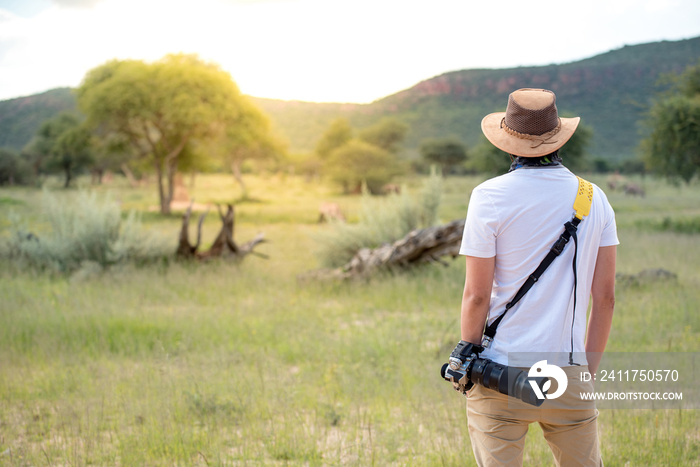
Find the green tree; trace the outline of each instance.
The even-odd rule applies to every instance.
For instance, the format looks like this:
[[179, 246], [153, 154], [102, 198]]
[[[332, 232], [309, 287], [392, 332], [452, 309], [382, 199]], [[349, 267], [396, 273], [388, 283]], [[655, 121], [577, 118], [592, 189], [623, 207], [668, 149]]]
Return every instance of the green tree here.
[[82, 125], [79, 118], [73, 114], [64, 112], [53, 118], [44, 122], [39, 129], [35, 138], [30, 145], [28, 152], [36, 155], [39, 159], [42, 167], [50, 172], [63, 171], [65, 178], [64, 187], [69, 187], [75, 171], [85, 168], [92, 162], [92, 138], [89, 130]]
[[691, 98], [700, 94], [700, 60], [696, 65], [690, 66], [681, 74], [676, 79], [677, 87], [681, 94], [682, 95]]
[[359, 132], [358, 137], [361, 140], [385, 150], [393, 154], [397, 154], [409, 128], [404, 124], [395, 119], [389, 118], [384, 118], [378, 123]]
[[315, 151], [321, 160], [327, 159], [333, 151], [347, 144], [353, 138], [353, 130], [346, 118], [340, 118], [333, 121], [321, 137], [317, 144]]
[[508, 154], [502, 151], [489, 142], [482, 134], [479, 144], [474, 149], [472, 153], [472, 157], [469, 163], [470, 168], [476, 172], [496, 175], [506, 173], [511, 163], [511, 159]]
[[241, 110], [234, 120], [226, 123], [222, 138], [216, 142], [222, 158], [225, 164], [230, 170], [242, 191], [242, 198], [248, 198], [248, 193], [242, 175], [242, 167], [245, 162], [251, 160], [257, 160], [272, 159], [282, 155], [285, 151], [283, 143], [273, 134], [269, 120], [260, 110], [251, 103], [241, 106]]
[[161, 213], [169, 214], [174, 191], [174, 178], [189, 143], [215, 137], [220, 134], [223, 122], [235, 121], [246, 101], [229, 75], [216, 65], [204, 62], [195, 55], [169, 55], [158, 61], [151, 63], [133, 60], [113, 60], [88, 72], [77, 91], [78, 105], [87, 116], [89, 125], [119, 135], [130, 145], [134, 154], [149, 161], [156, 173]]
[[360, 192], [363, 183], [365, 183], [370, 192], [376, 194], [380, 192], [382, 187], [401, 171], [395, 155], [379, 147], [360, 140], [354, 139], [333, 151], [329, 156], [328, 167], [329, 174], [333, 180], [341, 184], [345, 193]]
[[681, 180], [688, 183], [700, 172], [700, 61], [697, 65], [689, 67], [678, 77], [670, 91], [661, 95], [651, 107], [647, 123], [651, 131], [649, 136], [641, 143], [646, 162], [651, 170], [675, 181]]
[[[128, 142], [122, 136], [109, 132], [102, 132], [98, 130], [93, 132], [93, 161], [90, 168], [94, 184], [102, 184], [102, 178], [106, 171], [120, 171], [124, 172], [124, 166], [133, 158], [132, 149]], [[127, 168], [126, 170], [131, 176], [131, 171]]]
[[454, 139], [436, 140], [432, 139], [423, 141], [420, 146], [419, 151], [422, 158], [426, 160], [429, 164], [435, 164], [443, 168], [443, 173], [448, 173], [453, 171], [455, 167], [467, 161], [467, 149], [462, 143]]
[[32, 170], [29, 162], [14, 151], [6, 148], [0, 148], [0, 185], [7, 185], [26, 184], [30, 182], [32, 178]]
[[82, 126], [77, 126], [67, 130], [60, 135], [57, 140], [50, 157], [47, 160], [47, 167], [51, 170], [55, 168], [63, 171], [65, 176], [64, 188], [69, 187], [74, 172], [91, 164], [93, 160], [92, 153], [92, 139], [91, 132], [86, 128]]
[[580, 122], [575, 132], [562, 148], [559, 149], [559, 154], [562, 158], [564, 163], [570, 170], [577, 171], [586, 168], [587, 164], [588, 148], [593, 138], [593, 128]]
[[316, 153], [287, 153], [283, 161], [287, 166], [288, 170], [292, 173], [303, 175], [306, 181], [309, 182], [319, 178], [322, 167], [322, 162]]

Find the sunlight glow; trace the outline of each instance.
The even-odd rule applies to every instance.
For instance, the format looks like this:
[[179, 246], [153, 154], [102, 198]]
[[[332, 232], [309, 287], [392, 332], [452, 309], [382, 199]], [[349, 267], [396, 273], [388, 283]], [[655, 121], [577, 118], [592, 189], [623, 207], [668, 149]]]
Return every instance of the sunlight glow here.
[[39, 92], [58, 86], [77, 86], [88, 70], [112, 58], [154, 60], [172, 52], [196, 53], [228, 70], [244, 93], [262, 97], [319, 101], [369, 102], [404, 89], [443, 72], [469, 68], [494, 68], [559, 63], [584, 58], [627, 44], [664, 39], [681, 39], [700, 34], [700, 25], [691, 19], [700, 13], [700, 3], [693, 0], [648, 0], [639, 5], [634, 0], [575, 2], [543, 1], [536, 11], [515, 0], [506, 0], [496, 3], [447, 0], [432, 2], [421, 0], [353, 0], [201, 0], [197, 2], [182, 0], [56, 0], [26, 19], [5, 9], [0, 1], [0, 99]]

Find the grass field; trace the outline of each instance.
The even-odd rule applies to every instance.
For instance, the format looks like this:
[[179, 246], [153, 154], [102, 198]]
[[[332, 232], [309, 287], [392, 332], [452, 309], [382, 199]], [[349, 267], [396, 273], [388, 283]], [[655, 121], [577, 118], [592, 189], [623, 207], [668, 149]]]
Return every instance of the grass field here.
[[[449, 267], [433, 266], [403, 274], [378, 276], [366, 283], [300, 283], [296, 276], [319, 266], [314, 254], [316, 234], [329, 226], [316, 224], [321, 201], [337, 202], [353, 221], [359, 209], [359, 197], [342, 197], [328, 186], [288, 176], [250, 177], [250, 193], [254, 200], [237, 205], [236, 239], [242, 243], [262, 231], [269, 241], [257, 248], [270, 259], [249, 256], [240, 264], [225, 263], [124, 266], [105, 272], [65, 277], [20, 270], [8, 263], [0, 264], [0, 465], [469, 465], [473, 464], [467, 431], [464, 399], [439, 378], [438, 370], [459, 338], [458, 317], [463, 280], [463, 262], [458, 258]], [[608, 351], [700, 352], [700, 234], [677, 232], [675, 226], [700, 225], [700, 187], [674, 187], [647, 177], [645, 198], [608, 193], [617, 214], [620, 239], [618, 270], [631, 275], [650, 268], [664, 268], [677, 274], [677, 281], [618, 287], [616, 313]], [[700, 465], [700, 417], [697, 410], [601, 410], [599, 422], [605, 465], [616, 466]], [[148, 210], [157, 204], [155, 187], [131, 189], [118, 179], [110, 185], [92, 189], [109, 193], [126, 210], [142, 211], [145, 225], [175, 245], [180, 216], [163, 217]], [[8, 235], [10, 211], [20, 214], [42, 235], [41, 190], [0, 188], [0, 236]], [[469, 192], [482, 179], [468, 177], [447, 179], [439, 218], [445, 222], [465, 216]], [[232, 202], [239, 194], [230, 176], [200, 176], [189, 190], [197, 203]], [[525, 465], [552, 465], [551, 455], [538, 427], [532, 426], [527, 441]], [[220, 226], [214, 210], [204, 224], [205, 241], [211, 241]], [[58, 191], [69, 203], [76, 191]], [[407, 180], [408, 189], [419, 187], [421, 180]], [[590, 176], [591, 180], [605, 187], [605, 178]]]

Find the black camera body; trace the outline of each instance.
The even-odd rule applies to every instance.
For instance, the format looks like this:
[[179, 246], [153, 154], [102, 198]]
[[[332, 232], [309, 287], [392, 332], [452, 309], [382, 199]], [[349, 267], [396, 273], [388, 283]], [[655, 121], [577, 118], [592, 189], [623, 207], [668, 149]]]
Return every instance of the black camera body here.
[[539, 399], [530, 383], [532, 380], [540, 389], [542, 394], [547, 394], [543, 387], [549, 378], [543, 377], [529, 377], [527, 373], [521, 369], [500, 364], [488, 359], [480, 358], [478, 354], [485, 349], [481, 346], [464, 341], [460, 341], [451, 354], [448, 362], [442, 366], [441, 373], [442, 377], [453, 384], [454, 389], [466, 395], [467, 392], [475, 383], [538, 407], [543, 403], [545, 399]]

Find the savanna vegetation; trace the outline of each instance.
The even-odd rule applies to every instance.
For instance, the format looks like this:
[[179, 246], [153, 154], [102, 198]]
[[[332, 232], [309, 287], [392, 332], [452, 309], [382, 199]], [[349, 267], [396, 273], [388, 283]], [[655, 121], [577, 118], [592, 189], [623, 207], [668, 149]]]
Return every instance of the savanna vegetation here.
[[[381, 273], [355, 281], [312, 280], [305, 273], [321, 267], [342, 265], [357, 249], [395, 240], [413, 229], [464, 218], [473, 186], [508, 166], [508, 157], [481, 145], [470, 149], [455, 139], [426, 139], [421, 146], [422, 160], [410, 164], [403, 156], [406, 141], [416, 136], [402, 119], [386, 118], [361, 127], [341, 118], [330, 122], [309, 153], [289, 154], [265, 114], [239, 92], [229, 75], [193, 56], [174, 55], [153, 63], [114, 60], [89, 72], [77, 93], [82, 115], [62, 114], [46, 121], [23, 152], [3, 151], [0, 156], [0, 227], [0, 463], [13, 465], [462, 465], [471, 461], [463, 399], [437, 373], [456, 341], [464, 267], [461, 260]], [[608, 350], [618, 352], [698, 352], [700, 348], [700, 270], [698, 184], [693, 175], [682, 186], [654, 176], [590, 174], [584, 176], [605, 188], [616, 211], [620, 239], [618, 304]], [[689, 465], [700, 457], [698, 408], [669, 410], [600, 410], [602, 451], [607, 465]], [[235, 204], [235, 239], [251, 238], [264, 231], [266, 242], [244, 260], [176, 261], [181, 212], [189, 205], [202, 216], [202, 247], [212, 244], [220, 223], [210, 206]], [[663, 129], [648, 146], [661, 148], [682, 173], [694, 168], [692, 131], [680, 130], [681, 146], [664, 140]], [[662, 100], [652, 113], [676, 129], [680, 110], [696, 105], [697, 93], [686, 96], [684, 84], [674, 91], [685, 99]], [[592, 131], [583, 125], [562, 156], [572, 168], [591, 169], [586, 150]], [[534, 426], [528, 435], [527, 465], [551, 465], [547, 445]], [[657, 281], [636, 280], [640, 271], [661, 268], [672, 273]], [[330, 223], [319, 223], [319, 207], [327, 204], [343, 214]], [[436, 162], [454, 176], [420, 175]], [[185, 203], [176, 203], [177, 189], [186, 190]], [[648, 158], [649, 168], [659, 169], [658, 156]], [[89, 168], [96, 177], [78, 176], [81, 168]]]
[[[447, 267], [432, 265], [406, 273], [374, 276], [370, 282], [298, 282], [298, 275], [322, 265], [317, 253], [318, 237], [335, 227], [317, 222], [319, 202], [330, 201], [340, 204], [351, 223], [358, 222], [365, 198], [341, 194], [336, 184], [305, 181], [302, 176], [278, 175], [249, 177], [249, 188], [259, 201], [237, 204], [237, 231], [243, 239], [263, 230], [270, 242], [259, 247], [270, 259], [249, 257], [242, 263], [115, 262], [104, 270], [88, 262], [69, 273], [43, 272], [3, 258], [0, 273], [0, 463], [8, 465], [67, 464], [82, 465], [469, 465], [471, 460], [463, 398], [438, 377], [438, 370], [457, 339], [463, 265], [458, 258]], [[698, 234], [676, 226], [700, 223], [697, 185], [676, 187], [650, 177], [629, 181], [645, 186], [645, 199], [610, 190], [620, 232], [619, 270], [630, 275], [649, 268], [664, 268], [677, 274], [677, 281], [619, 286], [616, 316], [608, 350], [622, 352], [643, 351], [698, 352], [700, 321], [695, 311], [700, 295]], [[602, 447], [606, 465], [692, 465], [700, 454], [698, 410], [602, 410], [600, 417]], [[98, 188], [79, 180], [100, 201], [106, 195], [119, 204], [124, 221], [132, 210], [141, 214], [141, 228], [175, 247], [179, 218], [155, 214], [159, 201], [152, 187], [133, 188], [119, 178]], [[41, 207], [46, 195], [33, 189], [16, 187], [0, 189], [0, 226], [4, 240], [12, 230], [10, 212], [25, 221], [39, 239], [52, 232]], [[470, 191], [483, 177], [445, 178], [437, 219], [443, 222], [464, 216]], [[189, 191], [203, 203], [226, 202], [239, 191], [232, 177], [225, 175], [199, 176]], [[552, 465], [548, 447], [534, 426], [527, 439], [526, 464]], [[63, 204], [82, 204], [80, 191], [58, 189], [63, 181], [55, 179], [50, 195]], [[407, 193], [419, 194], [425, 181], [411, 177], [402, 180]], [[211, 242], [215, 230], [209, 229], [213, 214], [204, 221], [204, 242]], [[605, 187], [606, 178], [588, 177]], [[392, 198], [373, 198], [378, 203], [392, 202]]]

